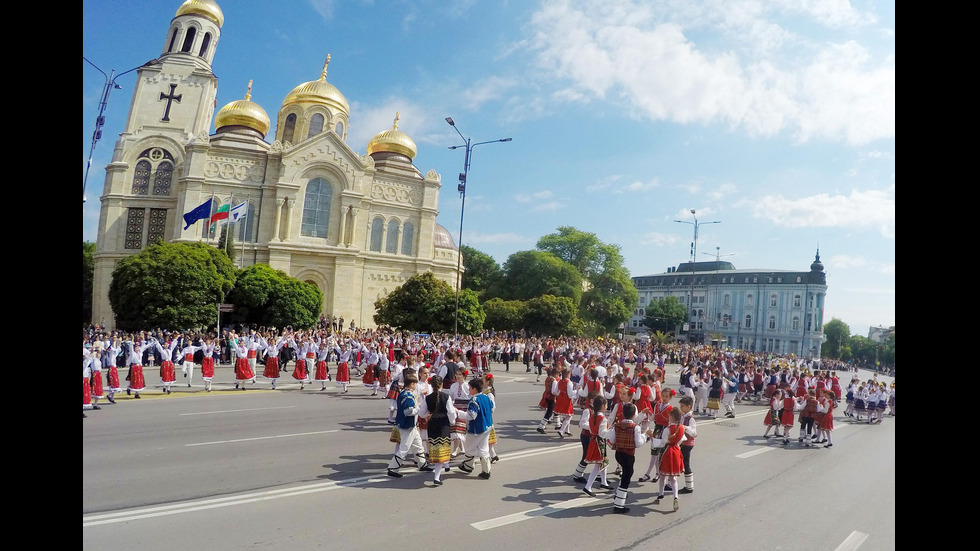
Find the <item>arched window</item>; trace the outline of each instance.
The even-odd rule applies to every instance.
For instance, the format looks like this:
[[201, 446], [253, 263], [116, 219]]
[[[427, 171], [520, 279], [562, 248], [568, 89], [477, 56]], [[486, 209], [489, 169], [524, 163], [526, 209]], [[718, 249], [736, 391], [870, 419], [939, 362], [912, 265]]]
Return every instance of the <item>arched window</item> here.
[[770, 307], [774, 307], [777, 306], [777, 294], [771, 294], [770, 299]]
[[798, 307], [797, 308], [801, 306], [801, 296], [799, 295], [794, 295], [794, 307]]
[[196, 29], [193, 27], [191, 27], [187, 30], [181, 52], [184, 53], [190, 52], [192, 48], [196, 33]]
[[414, 228], [412, 222], [406, 221], [403, 226], [403, 231], [401, 253], [409, 256], [413, 254]]
[[247, 213], [244, 219], [236, 222], [236, 240], [244, 242], [249, 242], [253, 240], [253, 234], [255, 211], [255, 206], [250, 201], [247, 206]]
[[342, 138], [343, 136], [344, 126], [343, 122], [338, 122], [335, 127], [335, 133]]
[[173, 52], [174, 47], [176, 40], [178, 32], [178, 28], [174, 28], [172, 36], [169, 45], [167, 49], [168, 52]]
[[327, 228], [332, 195], [332, 187], [324, 178], [314, 178], [307, 184], [301, 228], [301, 235], [322, 238], [327, 238]]
[[382, 247], [382, 237], [384, 225], [383, 220], [379, 217], [373, 220], [371, 228], [370, 241], [370, 251], [380, 252]]
[[168, 161], [163, 161], [157, 167], [154, 178], [153, 195], [169, 195], [171, 186], [173, 170], [173, 164]]
[[308, 138], [312, 137], [322, 132], [324, 122], [324, 118], [322, 114], [315, 114], [311, 117], [309, 127], [307, 139]]
[[151, 170], [151, 163], [147, 160], [140, 160], [136, 165], [132, 188], [132, 193], [135, 195], [147, 195]]
[[295, 128], [296, 120], [297, 119], [296, 114], [292, 113], [287, 116], [284, 126], [283, 132], [282, 141], [287, 142], [292, 142]]
[[771, 315], [769, 318], [769, 329], [773, 331], [776, 327], [776, 319], [775, 315]]
[[394, 254], [398, 252], [397, 244], [398, 246], [399, 223], [395, 220], [391, 220], [388, 225], [387, 239], [386, 244], [386, 250], [385, 252]]
[[800, 329], [800, 318], [795, 316], [792, 320], [792, 329], [795, 331]]
[[746, 315], [744, 321], [743, 328], [747, 329], [751, 328], [751, 315]]
[[202, 42], [202, 45], [199, 53], [199, 57], [205, 57], [210, 43], [211, 35], [210, 33], [206, 33]]

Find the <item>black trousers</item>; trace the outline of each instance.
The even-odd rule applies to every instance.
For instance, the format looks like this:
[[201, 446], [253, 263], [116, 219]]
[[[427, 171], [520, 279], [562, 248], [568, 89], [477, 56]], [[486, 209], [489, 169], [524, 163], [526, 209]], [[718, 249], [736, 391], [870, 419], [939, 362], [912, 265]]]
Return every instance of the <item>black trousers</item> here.
[[580, 439], [583, 449], [581, 461], [585, 461], [589, 445], [591, 438], [591, 434], [586, 434], [584, 432], [580, 435]]
[[813, 435], [813, 430], [814, 418], [810, 417], [800, 417], [801, 429], [801, 436], [806, 435]]
[[554, 398], [546, 401], [546, 411], [544, 417], [545, 420], [551, 420], [553, 413], [555, 402]]
[[682, 453], [683, 460], [684, 464], [684, 470], [685, 474], [692, 474], [690, 456], [694, 446], [688, 446], [680, 445], [679, 447]]
[[620, 465], [622, 472], [620, 480], [619, 487], [624, 489], [628, 489], [634, 472], [635, 455], [625, 453], [620, 451], [616, 451], [615, 456], [616, 461]]

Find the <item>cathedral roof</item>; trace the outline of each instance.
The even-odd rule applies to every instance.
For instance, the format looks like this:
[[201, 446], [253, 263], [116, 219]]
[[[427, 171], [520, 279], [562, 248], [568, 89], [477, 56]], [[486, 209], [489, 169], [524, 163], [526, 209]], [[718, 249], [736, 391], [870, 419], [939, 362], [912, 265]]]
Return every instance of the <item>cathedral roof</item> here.
[[249, 81], [248, 90], [244, 99], [233, 101], [227, 104], [219, 110], [215, 117], [215, 126], [216, 132], [223, 127], [236, 126], [242, 126], [256, 130], [264, 137], [270, 129], [270, 118], [262, 107], [251, 100], [251, 93], [252, 81]]
[[434, 247], [439, 248], [451, 249], [455, 250], [457, 249], [452, 236], [446, 228], [440, 224], [436, 224], [433, 239]]
[[413, 140], [406, 134], [397, 129], [400, 113], [396, 113], [392, 129], [383, 131], [374, 136], [367, 145], [367, 153], [371, 154], [379, 152], [388, 152], [403, 155], [411, 161], [417, 153], [417, 147]]
[[319, 79], [301, 84], [290, 91], [282, 103], [282, 107], [300, 103], [313, 103], [322, 104], [342, 112], [349, 117], [349, 105], [346, 99], [338, 89], [326, 81], [327, 67], [330, 61], [330, 56], [328, 53], [321, 75]]
[[186, 0], [178, 9], [175, 16], [190, 14], [198, 15], [206, 17], [212, 20], [217, 24], [219, 28], [223, 25], [224, 18], [222, 10], [214, 0]]

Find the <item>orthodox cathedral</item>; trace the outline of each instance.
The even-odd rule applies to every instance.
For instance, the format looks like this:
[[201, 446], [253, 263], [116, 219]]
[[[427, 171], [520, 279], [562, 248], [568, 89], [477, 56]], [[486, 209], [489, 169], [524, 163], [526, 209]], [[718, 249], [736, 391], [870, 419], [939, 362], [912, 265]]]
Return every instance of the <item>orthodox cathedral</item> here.
[[[115, 328], [108, 292], [115, 263], [160, 239], [170, 242], [201, 241], [218, 244], [211, 215], [236, 205], [240, 220], [231, 227], [235, 232], [236, 265], [266, 264], [302, 281], [313, 283], [323, 292], [323, 313], [355, 321], [359, 327], [373, 327], [374, 303], [414, 275], [428, 271], [455, 288], [459, 253], [448, 230], [436, 223], [441, 176], [431, 169], [424, 176], [412, 163], [418, 149], [411, 137], [398, 130], [398, 115], [393, 113], [393, 126], [373, 136], [362, 155], [346, 143], [350, 112], [345, 96], [327, 81], [328, 54], [318, 79], [296, 85], [282, 100], [274, 130], [266, 110], [251, 100], [251, 82], [241, 98], [216, 110], [217, 80], [211, 69], [225, 16], [214, 0], [185, 0], [170, 23], [161, 55], [137, 68], [137, 80], [125, 128], [116, 143], [111, 163], [107, 165], [95, 254], [93, 322]], [[193, 214], [203, 212], [203, 219], [193, 221]]]

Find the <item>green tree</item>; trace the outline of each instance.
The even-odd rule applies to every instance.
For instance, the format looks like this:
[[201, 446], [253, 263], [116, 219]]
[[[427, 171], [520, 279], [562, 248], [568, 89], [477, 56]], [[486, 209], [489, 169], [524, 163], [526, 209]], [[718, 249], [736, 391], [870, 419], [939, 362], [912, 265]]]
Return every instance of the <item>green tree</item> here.
[[520, 330], [523, 326], [524, 319], [527, 309], [526, 304], [522, 301], [505, 301], [499, 298], [493, 298], [483, 303], [482, 306], [486, 316], [484, 323], [485, 328], [492, 328], [499, 331]]
[[94, 268], [94, 261], [93, 256], [96, 249], [96, 244], [91, 242], [83, 242], [82, 282], [82, 308], [83, 324], [91, 323], [93, 294]]
[[687, 315], [686, 308], [675, 295], [666, 297], [652, 300], [645, 309], [644, 325], [652, 330], [655, 329], [667, 332], [672, 331], [686, 319]]
[[659, 346], [666, 344], [674, 340], [670, 334], [663, 331], [658, 330], [651, 333], [650, 336], [651, 342], [656, 345]]
[[[412, 277], [402, 285], [396, 288], [387, 296], [377, 300], [375, 304], [376, 313], [373, 317], [376, 324], [417, 332], [453, 332], [456, 324], [456, 294], [449, 284], [437, 278], [429, 271]], [[481, 330], [485, 315], [474, 291], [467, 289], [460, 292], [459, 301], [459, 333], [464, 334], [474, 334]]]
[[120, 260], [113, 271], [109, 292], [109, 300], [116, 317], [116, 326], [127, 331], [156, 327], [179, 329], [203, 328], [217, 322], [217, 306], [234, 286], [236, 273], [231, 261], [222, 251], [203, 243], [166, 243], [159, 240], [139, 253]]
[[298, 280], [281, 271], [264, 264], [256, 264], [245, 268], [238, 273], [237, 282], [225, 301], [234, 304], [235, 309], [229, 318], [235, 323], [248, 323], [276, 327], [284, 327], [289, 324], [295, 328], [309, 328], [315, 325], [321, 311], [323, 296], [322, 292], [316, 285]]
[[571, 298], [577, 309], [583, 293], [582, 276], [576, 268], [548, 252], [531, 250], [512, 253], [503, 266], [503, 276], [492, 294], [505, 300], [527, 300], [545, 295]]
[[493, 288], [499, 281], [502, 276], [502, 270], [493, 257], [466, 245], [462, 245], [460, 249], [464, 271], [461, 277], [461, 288], [474, 290], [481, 299], [487, 290]]
[[847, 361], [850, 356], [850, 352], [846, 347], [850, 337], [850, 329], [848, 325], [836, 317], [833, 318], [823, 326], [823, 330], [826, 340], [825, 344], [821, 349], [821, 357], [826, 358], [835, 358]]
[[524, 327], [529, 333], [553, 336], [573, 336], [581, 334], [583, 325], [577, 316], [577, 307], [573, 299], [564, 296], [558, 297], [551, 295], [544, 295], [526, 300], [527, 309], [524, 320]]
[[611, 251], [592, 233], [583, 232], [573, 227], [563, 226], [557, 229], [557, 233], [547, 235], [540, 238], [536, 245], [537, 250], [553, 253], [552, 254], [575, 267], [586, 278], [602, 271], [606, 261], [605, 255]]
[[224, 251], [234, 265], [236, 258], [236, 252], [234, 244], [235, 240], [233, 226], [229, 223], [222, 224], [217, 247]]

